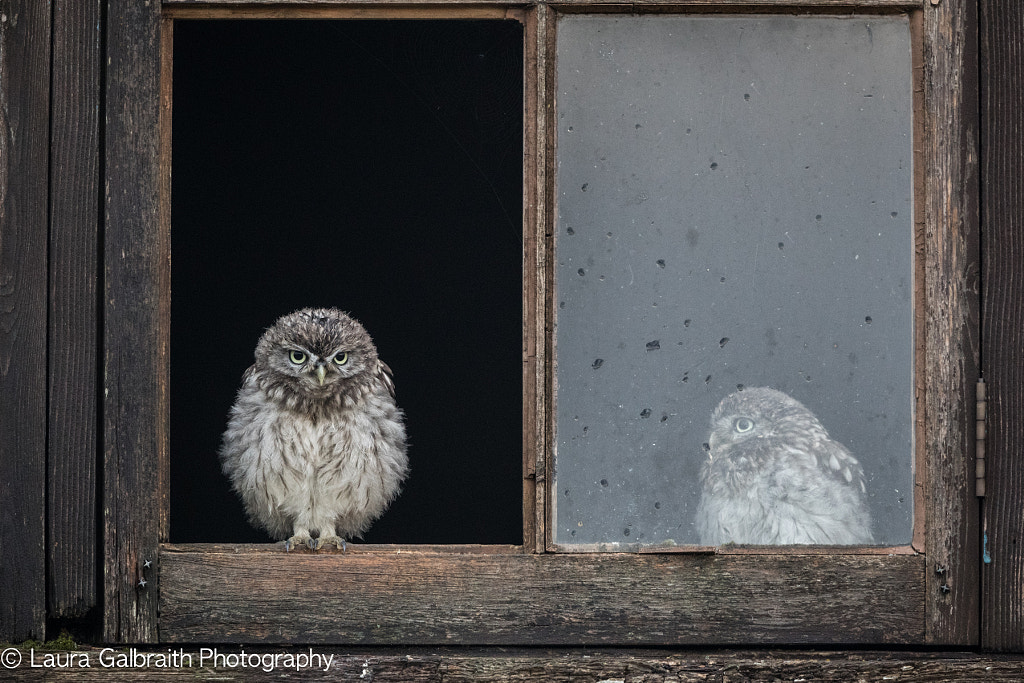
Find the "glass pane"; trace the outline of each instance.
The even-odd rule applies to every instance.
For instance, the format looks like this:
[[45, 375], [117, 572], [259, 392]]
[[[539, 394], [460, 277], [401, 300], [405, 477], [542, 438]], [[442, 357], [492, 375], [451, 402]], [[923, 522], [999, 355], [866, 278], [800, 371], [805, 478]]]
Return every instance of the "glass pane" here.
[[913, 320], [914, 312], [911, 32], [906, 17], [682, 16], [569, 16], [559, 19], [557, 52], [556, 425], [554, 542], [562, 546], [614, 550], [661, 544], [777, 543], [902, 544], [911, 539], [913, 498]]

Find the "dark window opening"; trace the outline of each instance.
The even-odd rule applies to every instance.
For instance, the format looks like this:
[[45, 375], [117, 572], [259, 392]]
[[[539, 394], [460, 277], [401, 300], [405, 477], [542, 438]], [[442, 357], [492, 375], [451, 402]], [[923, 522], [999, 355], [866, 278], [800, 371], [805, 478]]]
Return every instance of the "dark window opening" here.
[[518, 544], [522, 542], [522, 92], [523, 27], [515, 21], [337, 21], [177, 21], [174, 26], [170, 488], [171, 542], [267, 542], [269, 537], [247, 524], [241, 504], [220, 469], [217, 451], [230, 407], [260, 334], [280, 316], [305, 306], [337, 306], [362, 322], [395, 375], [399, 404], [406, 414], [411, 472], [398, 499], [363, 537], [369, 543], [467, 543]]

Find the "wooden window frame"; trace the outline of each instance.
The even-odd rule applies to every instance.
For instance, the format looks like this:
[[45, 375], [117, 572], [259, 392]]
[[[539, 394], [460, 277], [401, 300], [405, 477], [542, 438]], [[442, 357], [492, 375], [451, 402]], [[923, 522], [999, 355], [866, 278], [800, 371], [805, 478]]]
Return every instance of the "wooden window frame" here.
[[[978, 238], [977, 119], [975, 11], [968, 0], [698, 0], [645, 3], [644, 12], [907, 13], [914, 37], [916, 186], [917, 350], [917, 445], [916, 526], [913, 544], [896, 548], [685, 549], [670, 553], [551, 553], [549, 494], [552, 444], [553, 118], [554, 31], [559, 12], [637, 11], [637, 6], [578, 0], [551, 3], [457, 0], [255, 2], [236, 0], [111, 0], [108, 7], [104, 205], [101, 412], [104, 554], [104, 638], [111, 643], [256, 643], [289, 642], [382, 645], [507, 645], [916, 644], [969, 646], [978, 643], [979, 569], [979, 508], [974, 490], [974, 395], [978, 364]], [[168, 377], [170, 314], [170, 179], [171, 43], [175, 19], [202, 18], [517, 18], [525, 26], [523, 430], [524, 543], [520, 546], [357, 546], [345, 554], [284, 554], [270, 545], [169, 544]]]

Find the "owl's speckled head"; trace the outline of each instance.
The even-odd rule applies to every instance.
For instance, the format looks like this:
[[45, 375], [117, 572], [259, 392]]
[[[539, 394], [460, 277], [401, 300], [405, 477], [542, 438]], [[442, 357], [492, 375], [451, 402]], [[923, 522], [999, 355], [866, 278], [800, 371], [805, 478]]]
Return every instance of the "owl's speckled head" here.
[[310, 400], [326, 399], [343, 394], [351, 394], [361, 386], [369, 384], [378, 364], [377, 351], [370, 336], [360, 323], [342, 311], [332, 308], [309, 308], [299, 310], [278, 319], [261, 337], [255, 351], [255, 367], [271, 394], [276, 389], [289, 397]]
[[797, 436], [804, 438], [811, 436], [827, 438], [827, 433], [813, 414], [801, 403], [783, 392], [765, 387], [754, 387], [735, 392], [723, 398], [712, 414], [708, 444], [711, 458], [727, 454], [731, 446], [758, 440], [788, 440]]

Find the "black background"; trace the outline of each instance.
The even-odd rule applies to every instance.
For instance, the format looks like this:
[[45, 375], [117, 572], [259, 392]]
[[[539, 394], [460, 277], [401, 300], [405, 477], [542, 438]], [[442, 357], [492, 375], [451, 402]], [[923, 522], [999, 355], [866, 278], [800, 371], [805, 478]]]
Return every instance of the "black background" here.
[[171, 382], [171, 542], [265, 542], [269, 537], [251, 527], [219, 466], [217, 452], [227, 413], [260, 335], [277, 317], [306, 306], [336, 306], [363, 322], [394, 372], [399, 404], [407, 414], [411, 474], [400, 497], [363, 538], [376, 543], [522, 543], [521, 506], [522, 26], [513, 21], [177, 21], [174, 36]]

